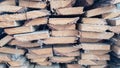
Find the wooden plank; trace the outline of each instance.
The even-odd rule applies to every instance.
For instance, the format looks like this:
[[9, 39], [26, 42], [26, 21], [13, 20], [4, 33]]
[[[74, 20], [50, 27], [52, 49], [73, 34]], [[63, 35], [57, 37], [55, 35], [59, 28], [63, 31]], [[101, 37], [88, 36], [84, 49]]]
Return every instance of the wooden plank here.
[[49, 24], [58, 25], [64, 25], [69, 24], [73, 24], [77, 23], [77, 22], [79, 19], [79, 17], [74, 17], [76, 18], [50, 18], [49, 20]]
[[112, 5], [112, 6], [101, 7], [99, 8], [92, 9], [87, 11], [86, 16], [89, 17], [100, 15], [102, 14], [111, 12], [116, 9], [116, 7]]
[[[76, 37], [51, 37], [46, 39], [43, 41], [45, 44], [65, 44], [76, 43]], [[68, 41], [68, 39], [69, 39], [69, 40]]]
[[98, 65], [94, 66], [90, 66], [90, 68], [106, 68], [108, 66], [106, 65]]
[[14, 35], [14, 38], [19, 41], [28, 41], [37, 40], [49, 38], [49, 32], [47, 31], [39, 31], [37, 32], [30, 33], [22, 34]]
[[36, 10], [34, 11], [30, 11], [25, 13], [11, 14], [1, 15], [0, 17], [0, 21], [16, 21], [21, 20], [32, 19], [45, 16], [49, 15], [49, 13], [50, 12], [41, 10], [39, 11], [40, 10]]
[[83, 18], [82, 21], [83, 24], [88, 24], [101, 25], [106, 25], [107, 23], [104, 19], [98, 18]]
[[89, 54], [82, 54], [81, 57], [81, 59], [92, 60], [110, 60], [110, 56], [106, 54], [107, 55], [101, 55]]
[[60, 68], [60, 65], [58, 64], [54, 64], [56, 65], [49, 65], [51, 66], [43, 65], [45, 66], [37, 65], [34, 67], [36, 68]]
[[14, 21], [15, 22], [0, 22], [0, 28], [13, 27], [19, 26], [19, 24], [18, 23]]
[[51, 57], [50, 60], [50, 62], [57, 63], [69, 63], [73, 61], [75, 61], [75, 57]]
[[38, 62], [44, 62], [48, 61], [48, 57], [42, 57], [40, 58], [32, 59], [29, 61], [34, 62], [40, 63]]
[[0, 5], [16, 5], [15, 2], [15, 0], [7, 0], [0, 2]]
[[30, 48], [29, 53], [32, 53], [40, 56], [44, 56], [48, 57], [49, 55], [49, 57], [52, 56], [53, 56], [52, 48], [46, 48], [44, 49], [31, 49]]
[[99, 32], [106, 32], [104, 31], [108, 30], [109, 26], [105, 25], [96, 25], [84, 24], [80, 24], [79, 26], [79, 30], [84, 31]]
[[109, 50], [85, 50], [85, 52], [83, 53], [87, 54], [91, 54], [100, 55], [104, 55], [109, 53], [111, 51]]
[[0, 54], [0, 61], [5, 62], [11, 61], [10, 56], [11, 55], [4, 54]]
[[47, 24], [47, 20], [49, 19], [46, 18], [38, 18], [25, 22], [25, 26], [31, 26], [40, 25]]
[[92, 43], [101, 42], [101, 40], [99, 39], [93, 39], [85, 38], [81, 38], [78, 40], [82, 43]]
[[82, 68], [82, 66], [78, 64], [67, 64], [67, 68]]
[[14, 38], [10, 36], [7, 36], [3, 38], [0, 40], [0, 47], [2, 47], [12, 40]]
[[36, 64], [43, 66], [51, 66], [52, 64], [52, 63], [47, 61], [45, 62], [39, 62]]
[[57, 37], [57, 36], [62, 37], [66, 36], [65, 37], [67, 36], [68, 37], [76, 37], [78, 35], [78, 31], [76, 30], [60, 30], [58, 31], [54, 30], [51, 32], [51, 36]]
[[81, 48], [85, 50], [110, 50], [110, 45], [109, 44], [99, 43], [81, 43]]
[[120, 29], [119, 31], [120, 26], [113, 26], [109, 28], [109, 30], [115, 33], [120, 33]]
[[107, 63], [107, 61], [100, 61], [88, 60], [79, 60], [79, 64], [84, 65], [106, 65]]
[[45, 9], [47, 5], [45, 2], [39, 2], [27, 1], [20, 0], [19, 2], [19, 6], [25, 7], [34, 8]]
[[4, 29], [5, 33], [9, 34], [12, 35], [10, 34], [15, 34], [26, 33], [35, 31], [35, 28], [31, 26], [20, 26], [22, 27], [9, 28]]
[[17, 49], [11, 48], [4, 47], [0, 48], [0, 53], [4, 53], [11, 54], [18, 54], [22, 55], [26, 52], [25, 51], [21, 49]]
[[57, 16], [58, 15], [72, 15], [83, 14], [84, 12], [83, 11], [83, 7], [68, 7], [70, 8], [66, 8], [56, 9]]
[[115, 33], [107, 32], [101, 32], [103, 33], [97, 32], [80, 32], [80, 37], [82, 38], [95, 39], [110, 39], [114, 34]]
[[112, 18], [114, 19], [110, 19], [108, 23], [113, 26], [117, 26], [120, 25], [120, 19], [119, 21], [120, 18]]
[[120, 55], [120, 47], [115, 45], [112, 47], [112, 51], [113, 51], [118, 55]]
[[49, 24], [48, 27], [49, 25], [50, 29], [55, 30], [75, 30], [76, 29], [76, 25], [74, 24], [61, 25], [53, 25]]

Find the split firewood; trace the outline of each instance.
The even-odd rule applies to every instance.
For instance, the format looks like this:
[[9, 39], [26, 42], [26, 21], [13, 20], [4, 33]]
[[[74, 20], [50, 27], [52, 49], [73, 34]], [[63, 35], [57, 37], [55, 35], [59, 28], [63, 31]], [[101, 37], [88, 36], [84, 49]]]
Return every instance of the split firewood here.
[[14, 38], [10, 36], [7, 36], [3, 38], [0, 40], [0, 47], [2, 47], [8, 43]]
[[83, 14], [84, 12], [83, 11], [83, 7], [70, 7], [68, 8], [63, 8], [57, 9], [55, 10], [58, 16], [59, 15], [72, 15]]
[[57, 31], [53, 30], [51, 33], [52, 36], [57, 37], [57, 36], [60, 37], [65, 37], [63, 36], [72, 37], [76, 37], [78, 35], [78, 31], [76, 30], [61, 30]]
[[49, 20], [49, 24], [58, 25], [62, 25], [71, 24], [75, 24], [79, 19], [79, 17], [74, 17], [76, 18], [50, 18]]
[[5, 62], [11, 61], [10, 55], [4, 54], [0, 54], [0, 61]]
[[46, 57], [40, 57], [42, 58], [37, 58], [29, 60], [32, 62], [38, 62], [36, 63], [40, 62], [44, 62], [48, 61], [48, 58]]
[[35, 31], [34, 27], [30, 26], [24, 26], [20, 27], [10, 28], [4, 29], [5, 33], [10, 34], [10, 35], [13, 34], [26, 33]]
[[113, 26], [117, 26], [120, 25], [120, 18], [118, 17], [119, 18], [114, 18], [109, 20], [109, 24]]
[[91, 54], [100, 55], [104, 55], [110, 53], [108, 52], [112, 52], [109, 50], [85, 50], [85, 52], [83, 53], [87, 54]]
[[115, 45], [120, 46], [120, 39], [118, 38], [112, 38], [111, 40]]
[[46, 55], [46, 54], [42, 56], [43, 55], [32, 54], [34, 53], [29, 53], [25, 56], [29, 59], [39, 59], [40, 57], [40, 59], [44, 58], [48, 58], [47, 59], [53, 55], [50, 54]]
[[[65, 44], [76, 43], [76, 37], [51, 37], [46, 39], [43, 41], [45, 44]], [[69, 40], [68, 41], [68, 39], [69, 39]]]
[[109, 28], [109, 30], [115, 33], [120, 33], [120, 29], [119, 31], [120, 25], [118, 26], [113, 26]]
[[14, 38], [19, 41], [28, 41], [37, 40], [49, 38], [49, 32], [47, 31], [38, 31], [40, 32], [36, 32], [23, 34], [14, 35]]
[[7, 0], [0, 2], [0, 5], [14, 5], [15, 7], [16, 3], [15, 5], [15, 0]]
[[106, 68], [108, 66], [106, 65], [94, 65], [96, 66], [92, 65], [94, 66], [90, 66], [90, 68]]
[[87, 11], [87, 15], [85, 16], [90, 17], [100, 15], [102, 14], [111, 12], [116, 9], [116, 7], [112, 5], [112, 6], [101, 7], [99, 8], [92, 9]]
[[51, 66], [53, 64], [51, 62], [47, 61], [45, 62], [38, 62], [37, 64], [42, 66], [39, 67], [44, 66]]
[[94, 43], [101, 42], [101, 40], [99, 39], [93, 39], [85, 38], [81, 38], [78, 40], [82, 43]]
[[112, 48], [113, 52], [114, 52], [118, 55], [120, 55], [120, 47], [116, 45], [115, 44]]
[[67, 68], [82, 68], [82, 66], [78, 64], [67, 64]]

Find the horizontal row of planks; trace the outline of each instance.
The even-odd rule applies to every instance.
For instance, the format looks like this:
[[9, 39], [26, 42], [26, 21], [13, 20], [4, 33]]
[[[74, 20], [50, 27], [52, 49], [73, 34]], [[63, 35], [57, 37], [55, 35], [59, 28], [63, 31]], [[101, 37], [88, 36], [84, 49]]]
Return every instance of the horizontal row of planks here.
[[[119, 4], [120, 0], [116, 0], [110, 1], [109, 5], [107, 5], [96, 7], [91, 7], [97, 2], [98, 1], [92, 0], [84, 0], [84, 1], [80, 0], [2, 0], [0, 3], [0, 28], [4, 30], [2, 31], [0, 35], [2, 38], [0, 40], [0, 68], [54, 68], [112, 68], [116, 68], [118, 67], [113, 65], [120, 65], [115, 63], [116, 60], [119, 60], [120, 56], [120, 40], [119, 36], [120, 30], [119, 31], [120, 25], [120, 16], [119, 18], [120, 13]], [[79, 4], [84, 4], [84, 6], [77, 6], [78, 1], [83, 1]], [[92, 8], [88, 9], [90, 10], [84, 8], [87, 6]], [[111, 59], [116, 58], [113, 60]], [[110, 62], [113, 61], [115, 62]]]

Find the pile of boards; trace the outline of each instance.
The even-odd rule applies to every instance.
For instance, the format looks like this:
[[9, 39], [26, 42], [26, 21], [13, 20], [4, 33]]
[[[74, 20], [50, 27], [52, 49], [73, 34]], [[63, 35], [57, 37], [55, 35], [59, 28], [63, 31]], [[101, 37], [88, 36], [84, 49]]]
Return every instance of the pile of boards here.
[[[115, 57], [119, 58], [120, 56], [120, 51], [119, 42], [120, 38], [119, 34], [120, 30], [119, 17], [120, 13], [119, 0], [109, 1], [109, 3], [105, 3], [105, 5], [102, 4], [104, 3], [98, 3], [102, 5], [103, 6], [96, 6], [95, 8], [94, 3], [98, 1], [96, 0], [43, 0], [4, 0], [0, 2], [0, 27], [4, 30], [1, 34], [0, 46], [0, 63], [1, 68], [8, 68], [6, 67], [13, 68], [59, 68], [63, 67], [70, 68], [105, 68], [109, 66], [110, 66], [108, 62], [109, 61]], [[112, 54], [113, 58], [110, 58], [110, 51]], [[112, 53], [111, 50], [111, 45], [113, 45], [112, 48]], [[90, 9], [85, 9], [88, 8]]]

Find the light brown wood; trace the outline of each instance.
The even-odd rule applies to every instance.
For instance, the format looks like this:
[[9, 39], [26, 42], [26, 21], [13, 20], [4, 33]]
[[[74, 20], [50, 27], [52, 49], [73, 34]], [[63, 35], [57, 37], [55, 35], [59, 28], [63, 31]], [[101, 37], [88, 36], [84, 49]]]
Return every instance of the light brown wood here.
[[62, 25], [71, 24], [75, 24], [79, 19], [79, 17], [74, 17], [76, 18], [50, 18], [49, 20], [49, 24], [58, 25]]
[[120, 18], [114, 18], [109, 20], [109, 24], [113, 26], [117, 26], [120, 25], [120, 19], [119, 21]]
[[90, 5], [92, 5], [94, 2], [94, 0], [86, 0], [86, 2]]
[[23, 34], [14, 35], [14, 38], [19, 41], [28, 41], [37, 40], [49, 38], [49, 34], [48, 31], [38, 31], [40, 32], [36, 32]]
[[0, 2], [0, 5], [15, 5], [15, 0], [6, 0], [2, 2]]
[[115, 45], [112, 47], [113, 52], [114, 52], [118, 55], [120, 55], [120, 47]]
[[18, 54], [23, 55], [25, 53], [24, 50], [20, 49], [16, 49], [12, 48], [11, 48], [4, 47], [0, 48], [0, 53], [4, 53], [11, 54]]
[[84, 38], [80, 38], [80, 40], [79, 41], [83, 43], [92, 43], [101, 42], [101, 40], [99, 39], [94, 39]]
[[44, 62], [48, 60], [49, 59], [45, 57], [41, 57], [41, 58], [32, 59], [29, 61], [34, 62], [38, 62], [36, 63], [40, 62]]
[[82, 38], [95, 39], [110, 39], [114, 34], [115, 33], [107, 32], [101, 32], [103, 33], [97, 32], [80, 32], [80, 37]]
[[49, 24], [50, 29], [55, 30], [75, 30], [76, 29], [76, 25], [74, 24], [62, 25], [53, 25]]
[[67, 68], [82, 68], [82, 66], [78, 64], [67, 64]]
[[87, 54], [91, 54], [100, 55], [104, 55], [109, 53], [111, 51], [109, 50], [85, 50], [85, 52], [83, 53]]
[[51, 62], [60, 63], [69, 63], [76, 60], [75, 59], [74, 57], [51, 57], [50, 60]]
[[12, 34], [26, 33], [35, 31], [35, 28], [31, 26], [24, 26], [20, 27], [10, 28], [8, 28], [4, 30], [5, 32], [6, 33], [11, 35]]
[[82, 21], [83, 24], [89, 24], [100, 25], [104, 25], [108, 23], [103, 19], [99, 18], [83, 18]]
[[18, 23], [14, 21], [15, 22], [0, 22], [0, 28], [13, 27], [19, 26], [19, 24]]
[[76, 37], [51, 37], [44, 40], [45, 45], [46, 44], [63, 44], [76, 43]]
[[120, 33], [120, 29], [119, 31], [120, 27], [120, 24], [119, 26], [113, 26], [109, 28], [109, 30], [115, 33]]
[[112, 5], [112, 6], [101, 7], [99, 8], [92, 9], [87, 11], [87, 15], [85, 16], [90, 17], [98, 15], [101, 15], [102, 14], [111, 12], [116, 9], [116, 7]]
[[105, 25], [96, 25], [84, 24], [80, 24], [79, 26], [79, 30], [84, 31], [99, 32], [104, 32], [109, 29], [109, 26]]
[[52, 63], [47, 61], [45, 62], [39, 62], [36, 64], [43, 66], [48, 66], [52, 65]]
[[52, 36], [57, 37], [57, 36], [60, 37], [67, 37], [65, 36], [70, 37], [76, 37], [78, 35], [78, 31], [76, 30], [61, 30], [57, 31], [53, 30], [51, 33]]
[[4, 54], [0, 54], [0, 61], [6, 62], [11, 61], [10, 56], [11, 55]]
[[70, 8], [66, 8], [56, 9], [56, 13], [59, 15], [72, 15], [83, 14], [84, 12], [83, 11], [83, 7], [68, 7]]
[[37, 18], [26, 22], [25, 25], [26, 26], [31, 26], [40, 25], [47, 24], [47, 18]]
[[27, 1], [20, 0], [19, 2], [19, 6], [32, 8], [36, 8], [45, 9], [47, 5], [45, 2], [39, 2]]
[[0, 47], [2, 47], [12, 40], [14, 38], [10, 36], [6, 36], [0, 40]]
[[98, 65], [94, 66], [90, 66], [90, 68], [106, 68], [108, 66], [106, 65]]

